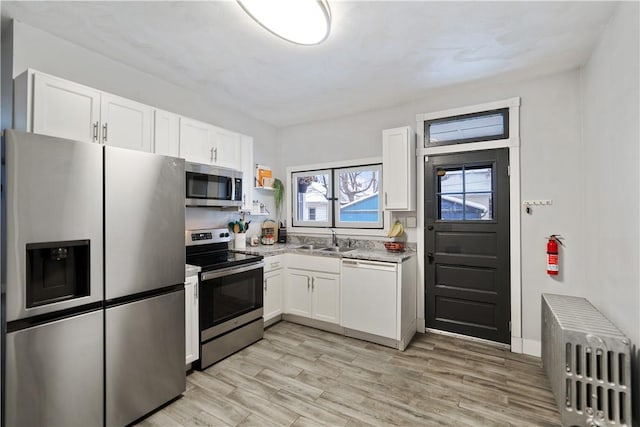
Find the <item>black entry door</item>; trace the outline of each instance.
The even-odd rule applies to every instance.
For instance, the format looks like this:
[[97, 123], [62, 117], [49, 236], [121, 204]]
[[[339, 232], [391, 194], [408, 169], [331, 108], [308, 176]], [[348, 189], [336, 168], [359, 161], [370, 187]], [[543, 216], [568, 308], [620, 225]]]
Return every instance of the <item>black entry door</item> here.
[[426, 327], [462, 334], [503, 343], [510, 343], [510, 277], [508, 148], [457, 154], [430, 156], [425, 164], [425, 233]]

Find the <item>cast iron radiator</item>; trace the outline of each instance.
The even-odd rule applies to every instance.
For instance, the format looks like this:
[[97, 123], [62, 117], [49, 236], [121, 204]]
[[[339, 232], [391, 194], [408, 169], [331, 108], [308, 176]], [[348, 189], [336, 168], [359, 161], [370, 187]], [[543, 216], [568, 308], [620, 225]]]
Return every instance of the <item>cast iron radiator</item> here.
[[564, 426], [631, 426], [631, 403], [630, 340], [586, 299], [582, 298], [549, 294], [542, 294], [542, 357], [543, 365], [552, 387]]

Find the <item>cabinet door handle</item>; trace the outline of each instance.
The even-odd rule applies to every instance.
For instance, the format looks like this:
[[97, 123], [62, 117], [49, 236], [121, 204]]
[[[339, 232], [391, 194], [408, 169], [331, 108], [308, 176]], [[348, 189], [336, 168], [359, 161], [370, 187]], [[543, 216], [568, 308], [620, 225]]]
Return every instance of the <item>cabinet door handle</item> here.
[[314, 290], [315, 286], [315, 277], [312, 277], [311, 280], [311, 287], [312, 291]]
[[263, 280], [264, 286], [264, 291], [267, 291], [267, 280], [265, 279]]
[[311, 278], [307, 277], [307, 286], [309, 290], [310, 287], [310, 279]]
[[274, 262], [270, 264], [271, 268], [275, 268], [279, 267], [279, 262]]
[[197, 282], [195, 285], [194, 301], [194, 305], [198, 305], [198, 295], [199, 285]]
[[210, 150], [210, 162], [213, 162], [213, 152], [214, 148], [212, 147]]
[[93, 140], [96, 142], [98, 142], [98, 131], [99, 123], [97, 120], [93, 125]]
[[108, 124], [106, 122], [103, 126], [103, 143], [106, 143], [107, 141]]
[[214, 148], [214, 161], [217, 162], [217, 150], [218, 152], [217, 148]]
[[387, 206], [388, 202], [387, 192], [384, 193], [385, 203], [385, 207]]

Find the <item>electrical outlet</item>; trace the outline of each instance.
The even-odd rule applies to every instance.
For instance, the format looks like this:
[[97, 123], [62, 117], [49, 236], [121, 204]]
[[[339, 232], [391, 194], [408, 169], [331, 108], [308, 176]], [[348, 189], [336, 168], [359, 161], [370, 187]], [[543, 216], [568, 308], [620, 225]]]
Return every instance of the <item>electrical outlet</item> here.
[[410, 217], [406, 217], [406, 227], [409, 228], [416, 228], [417, 226], [417, 217], [413, 216], [408, 216]]

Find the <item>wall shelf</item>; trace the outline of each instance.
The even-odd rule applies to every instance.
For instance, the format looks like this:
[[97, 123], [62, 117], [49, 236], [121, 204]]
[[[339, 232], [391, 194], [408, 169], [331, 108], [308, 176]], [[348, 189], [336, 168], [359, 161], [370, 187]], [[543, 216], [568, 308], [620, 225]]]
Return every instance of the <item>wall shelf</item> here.
[[240, 210], [239, 213], [243, 213], [247, 215], [254, 216], [268, 216], [271, 214], [267, 212], [254, 212], [250, 210]]

